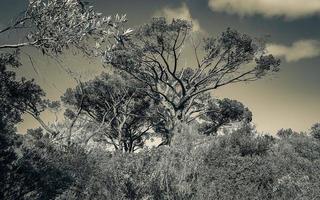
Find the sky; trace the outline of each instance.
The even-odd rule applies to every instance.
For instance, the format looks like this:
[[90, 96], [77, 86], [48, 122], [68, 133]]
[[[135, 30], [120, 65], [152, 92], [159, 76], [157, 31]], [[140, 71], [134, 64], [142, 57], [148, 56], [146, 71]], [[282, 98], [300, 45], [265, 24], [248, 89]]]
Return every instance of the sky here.
[[[281, 71], [275, 75], [249, 84], [240, 84], [224, 87], [214, 92], [214, 96], [220, 98], [229, 98], [239, 100], [253, 112], [253, 121], [258, 131], [273, 134], [281, 128], [291, 128], [297, 131], [307, 131], [313, 123], [320, 122], [320, 25], [320, 0], [291, 0], [287, 1], [271, 0], [133, 0], [87, 0], [100, 12], [106, 15], [127, 14], [128, 26], [135, 27], [148, 22], [153, 16], [164, 16], [168, 18], [181, 18], [192, 21], [194, 30], [204, 35], [216, 36], [229, 27], [258, 38], [267, 38], [267, 50], [282, 59]], [[59, 64], [53, 60], [43, 56], [38, 52], [28, 48], [23, 51], [33, 57], [35, 62], [33, 67], [27, 56], [22, 57], [23, 66], [18, 71], [19, 76], [34, 78], [43, 88], [49, 98], [58, 100], [66, 89], [75, 85], [75, 81], [70, 74], [65, 73], [66, 69], [70, 69], [74, 75], [86, 79], [92, 78], [104, 70], [99, 59], [90, 59], [77, 55], [67, 53], [59, 58], [63, 63]], [[11, 19], [19, 14], [27, 4], [27, 0], [0, 0], [0, 27], [4, 27], [9, 24]], [[18, 126], [21, 131], [36, 126], [36, 122], [29, 117], [25, 115], [24, 122]], [[42, 116], [48, 121], [53, 119], [50, 114], [46, 113]], [[0, 38], [1, 43], [13, 39], [8, 37]]]

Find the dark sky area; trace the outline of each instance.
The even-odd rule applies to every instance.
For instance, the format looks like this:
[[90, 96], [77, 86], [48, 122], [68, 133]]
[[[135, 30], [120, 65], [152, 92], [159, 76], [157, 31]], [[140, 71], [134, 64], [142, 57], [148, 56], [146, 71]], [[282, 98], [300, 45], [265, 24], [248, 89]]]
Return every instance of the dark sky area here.
[[[299, 0], [281, 1], [259, 0], [115, 0], [87, 0], [100, 12], [106, 15], [127, 14], [129, 26], [134, 27], [147, 22], [154, 16], [164, 16], [168, 18], [181, 18], [192, 20], [195, 30], [205, 35], [217, 35], [229, 27], [252, 36], [267, 38], [267, 50], [282, 59], [281, 71], [274, 76], [248, 84], [234, 85], [219, 89], [214, 95], [220, 98], [226, 97], [239, 100], [249, 107], [253, 114], [253, 120], [259, 131], [273, 133], [282, 128], [291, 128], [298, 131], [305, 131], [314, 123], [320, 121], [320, 34], [320, 0]], [[65, 73], [65, 69], [70, 69], [75, 75], [87, 79], [92, 78], [103, 70], [100, 60], [93, 60], [75, 55], [66, 54], [60, 58], [64, 62], [60, 65], [51, 59], [44, 57], [38, 52], [31, 49], [25, 49], [24, 51], [35, 58], [35, 68], [31, 64], [27, 57], [22, 57], [23, 65], [18, 73], [29, 78], [34, 78], [45, 90], [49, 98], [58, 99], [67, 87], [73, 87], [75, 83], [71, 76]], [[11, 18], [17, 16], [25, 7], [28, 1], [22, 0], [0, 0], [0, 27], [8, 26]], [[20, 125], [20, 131], [35, 126], [35, 122], [26, 115], [24, 123]], [[9, 36], [1, 39], [1, 43], [12, 40]], [[53, 117], [47, 114], [47, 119], [49, 120]]]

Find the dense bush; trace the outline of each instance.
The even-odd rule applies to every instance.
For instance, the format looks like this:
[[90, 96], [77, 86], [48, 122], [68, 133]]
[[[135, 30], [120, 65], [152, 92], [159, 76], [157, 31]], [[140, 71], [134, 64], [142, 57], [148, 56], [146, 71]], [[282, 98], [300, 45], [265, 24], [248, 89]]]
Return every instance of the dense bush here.
[[[1, 182], [0, 199], [21, 199], [25, 200], [34, 199], [53, 199], [67, 189], [73, 181], [71, 176], [65, 171], [61, 167], [60, 163], [57, 163], [57, 156], [59, 151], [49, 144], [47, 140], [41, 136], [38, 138], [34, 138], [35, 135], [28, 134], [24, 136], [18, 135], [7, 131], [1, 132], [1, 136], [4, 135], [13, 137], [11, 139], [11, 143], [2, 143], [6, 140], [1, 140], [1, 158], [0, 163], [1, 167]], [[7, 145], [7, 149], [3, 149], [3, 145]]]
[[[77, 157], [88, 166], [87, 171], [79, 174], [87, 174], [87, 179], [81, 183], [77, 183], [82, 192], [81, 199], [220, 199], [316, 199], [320, 197], [320, 177], [319, 173], [320, 165], [320, 141], [306, 135], [292, 135], [288, 137], [277, 139], [270, 136], [263, 136], [256, 133], [249, 127], [245, 127], [228, 134], [217, 136], [202, 136], [195, 134], [195, 128], [183, 127], [180, 131], [185, 131], [182, 135], [186, 137], [176, 138], [171, 147], [166, 146], [144, 150], [133, 154], [116, 152], [112, 153], [101, 150], [96, 150], [87, 155], [85, 163], [81, 157]], [[57, 199], [78, 199], [73, 186]], [[76, 167], [77, 171], [82, 169]]]

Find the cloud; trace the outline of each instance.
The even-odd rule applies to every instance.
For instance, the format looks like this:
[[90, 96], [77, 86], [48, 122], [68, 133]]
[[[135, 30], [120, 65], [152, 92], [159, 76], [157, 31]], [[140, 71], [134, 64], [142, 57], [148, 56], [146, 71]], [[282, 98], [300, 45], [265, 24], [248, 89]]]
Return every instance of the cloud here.
[[295, 62], [303, 59], [314, 58], [320, 56], [320, 41], [312, 40], [300, 40], [295, 42], [290, 46], [283, 45], [279, 44], [267, 44], [267, 51], [272, 54], [279, 57], [284, 57], [287, 62]]
[[193, 31], [198, 32], [198, 31], [201, 32], [202, 30], [200, 26], [200, 24], [198, 20], [193, 18], [188, 7], [184, 2], [181, 7], [175, 8], [166, 7], [159, 11], [155, 13], [155, 16], [161, 16], [165, 17], [170, 20], [173, 19], [183, 19], [189, 21], [191, 21], [193, 26]]
[[284, 17], [287, 19], [293, 19], [320, 14], [320, 0], [209, 0], [209, 7], [214, 11], [225, 12], [231, 14], [236, 14], [242, 16], [250, 16], [254, 15], [259, 14], [265, 17]]

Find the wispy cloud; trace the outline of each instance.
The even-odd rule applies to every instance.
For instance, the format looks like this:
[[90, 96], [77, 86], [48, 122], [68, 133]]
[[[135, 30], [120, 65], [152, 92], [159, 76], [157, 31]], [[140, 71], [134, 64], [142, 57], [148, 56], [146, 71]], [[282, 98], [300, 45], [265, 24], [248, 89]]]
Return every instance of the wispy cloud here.
[[209, 6], [213, 11], [217, 11], [224, 12], [231, 14], [236, 14], [242, 16], [250, 16], [258, 14], [267, 17], [284, 17], [287, 19], [294, 19], [309, 16], [320, 14], [320, 0], [209, 0]]
[[293, 43], [293, 44], [289, 46], [278, 44], [268, 44], [267, 47], [268, 52], [269, 52], [276, 56], [286, 58], [284, 59], [288, 62], [295, 62], [303, 59], [314, 58], [320, 56], [320, 41], [312, 40], [300, 40]]
[[176, 8], [166, 7], [155, 13], [155, 16], [161, 16], [165, 17], [170, 20], [173, 19], [182, 19], [187, 20], [192, 22], [193, 27], [193, 31], [202, 31], [200, 24], [198, 20], [193, 18], [190, 11], [188, 7], [184, 2], [181, 6], [181, 7]]

